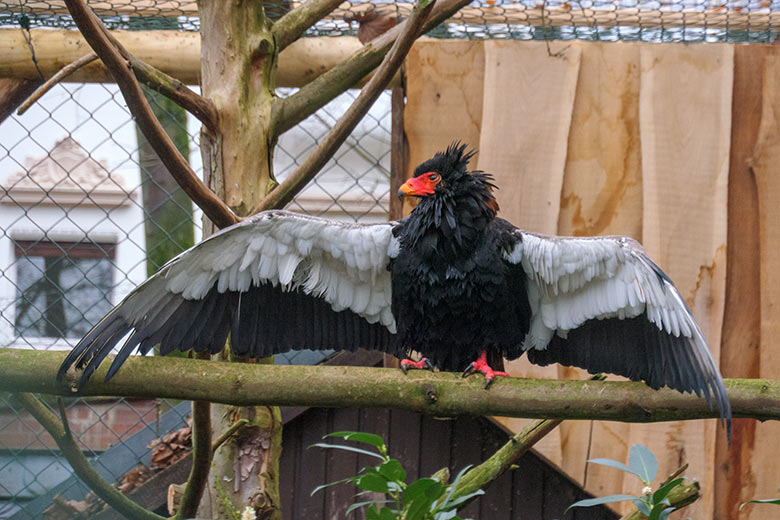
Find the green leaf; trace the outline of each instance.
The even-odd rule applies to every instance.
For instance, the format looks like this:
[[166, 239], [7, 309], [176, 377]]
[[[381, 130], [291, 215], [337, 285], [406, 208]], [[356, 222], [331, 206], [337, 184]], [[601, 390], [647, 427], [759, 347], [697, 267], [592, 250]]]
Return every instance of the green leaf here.
[[643, 500], [639, 499], [634, 499], [633, 503], [640, 512], [646, 516], [649, 516], [651, 513], [651, 509], [650, 505]]
[[318, 486], [312, 491], [310, 496], [312, 496], [319, 491], [325, 488], [338, 484], [352, 481], [358, 477], [349, 477], [344, 479], [325, 484], [320, 485]]
[[369, 473], [361, 476], [355, 480], [355, 484], [361, 489], [374, 492], [387, 493], [388, 489], [387, 480], [381, 475], [373, 473]]
[[443, 487], [437, 480], [429, 478], [422, 478], [409, 484], [404, 491], [402, 499], [404, 504], [406, 505], [419, 498], [427, 498], [427, 490], [435, 486]]
[[616, 495], [612, 495], [590, 499], [582, 500], [574, 503], [569, 506], [566, 511], [574, 507], [591, 507], [595, 505], [599, 505], [608, 503], [624, 501], [632, 501], [638, 498], [638, 497], [630, 495], [622, 495], [618, 494]]
[[649, 485], [656, 477], [658, 469], [658, 463], [656, 458], [650, 449], [641, 444], [634, 444], [631, 448], [629, 458], [629, 464], [631, 471], [639, 476], [645, 484]]
[[740, 510], [748, 504], [754, 503], [759, 504], [769, 504], [780, 505], [780, 499], [761, 499], [759, 500], [751, 500], [740, 505], [739, 510]]
[[419, 9], [423, 9], [428, 6], [431, 2], [433, 0], [418, 0], [418, 7]]
[[384, 439], [378, 435], [369, 433], [348, 431], [341, 431], [328, 434], [322, 438], [331, 437], [338, 437], [343, 438], [346, 440], [369, 444], [380, 449], [380, 451], [386, 451]]
[[455, 509], [462, 504], [467, 501], [477, 496], [485, 494], [483, 490], [479, 489], [469, 494], [459, 497], [451, 502], [447, 503], [443, 507], [442, 505], [442, 510], [448, 510]]
[[473, 466], [471, 465], [467, 465], [459, 471], [452, 483], [449, 487], [449, 490], [445, 499], [443, 503], [442, 502], [442, 507], [446, 506], [453, 494], [456, 490], [459, 482], [462, 477], [466, 472], [468, 470]]
[[670, 513], [676, 510], [678, 508], [672, 507], [668, 507], [662, 511], [659, 516], [659, 520], [666, 520]]
[[353, 511], [362, 507], [372, 504], [380, 504], [391, 503], [393, 500], [382, 500], [378, 501], [373, 500], [369, 501], [360, 502], [350, 505], [345, 512], [345, 516], [349, 515]]
[[636, 474], [631, 468], [620, 462], [611, 459], [601, 458], [594, 459], [590, 459], [586, 462], [598, 464], [606, 466], [615, 468], [629, 473]]
[[389, 459], [383, 463], [378, 467], [378, 471], [390, 481], [404, 482], [406, 478], [406, 473], [399, 460], [393, 459]]
[[384, 460], [384, 457], [376, 453], [362, 449], [350, 446], [338, 445], [331, 444], [325, 443], [315, 443], [309, 447], [318, 447], [328, 449], [339, 449], [353, 452], [379, 458], [380, 460]]
[[654, 492], [652, 496], [652, 500], [653, 504], [659, 504], [663, 503], [669, 493], [675, 487], [684, 481], [684, 478], [677, 478], [667, 483]]
[[377, 507], [378, 507], [376, 503], [373, 503], [366, 509], [365, 514], [366, 520], [381, 520]]
[[396, 520], [397, 518], [396, 514], [390, 509], [386, 507], [384, 507], [380, 512], [380, 520]]

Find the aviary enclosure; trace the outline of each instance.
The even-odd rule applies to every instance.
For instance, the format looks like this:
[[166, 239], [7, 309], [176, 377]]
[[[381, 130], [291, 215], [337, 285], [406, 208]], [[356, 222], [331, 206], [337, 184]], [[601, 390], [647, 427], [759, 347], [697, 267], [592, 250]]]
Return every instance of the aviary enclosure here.
[[[329, 431], [354, 428], [383, 434], [420, 476], [482, 462], [510, 437], [536, 421], [520, 417], [568, 419], [533, 440], [533, 451], [461, 515], [476, 518], [617, 518], [636, 509], [629, 503], [609, 509], [562, 512], [576, 498], [641, 491], [618, 471], [585, 462], [595, 457], [627, 461], [630, 447], [640, 442], [653, 450], [665, 475], [688, 463], [685, 474], [699, 481], [698, 500], [669, 518], [775, 519], [777, 505], [739, 506], [748, 500], [780, 497], [780, 466], [777, 455], [780, 363], [777, 246], [780, 236], [780, 49], [774, 42], [780, 27], [780, 2], [475, 2], [439, 0], [398, 72], [386, 61], [372, 88], [379, 99], [373, 106], [354, 91], [384, 56], [404, 58], [389, 48], [395, 39], [412, 43], [408, 20], [414, 5], [394, 2], [264, 2], [264, 16], [254, 18], [257, 8], [235, 1], [224, 9], [202, 2], [125, 1], [87, 3], [98, 17], [71, 15], [81, 2], [0, 2], [0, 343], [0, 518], [108, 518], [115, 513], [87, 490], [75, 451], [83, 449], [96, 472], [149, 510], [198, 509], [186, 480], [192, 466], [190, 414], [195, 428], [195, 468], [214, 443], [222, 443], [204, 467], [227, 479], [220, 492], [209, 479], [198, 516], [225, 515], [218, 502], [225, 494], [238, 505], [250, 495], [256, 511], [280, 518], [336, 518], [355, 500], [352, 491], [334, 489], [312, 499], [305, 490], [348, 475], [370, 461], [304, 450]], [[689, 417], [713, 417], [696, 398], [631, 386], [633, 394], [614, 394], [609, 382], [556, 386], [496, 385], [491, 398], [475, 397], [478, 385], [466, 385], [463, 396], [476, 399], [492, 418], [440, 421], [411, 412], [442, 410], [415, 399], [371, 411], [371, 397], [341, 403], [344, 409], [310, 396], [292, 397], [271, 367], [234, 367], [259, 379], [252, 408], [221, 405], [194, 407], [174, 399], [230, 395], [216, 384], [185, 386], [187, 361], [155, 359], [113, 386], [94, 384], [86, 397], [69, 397], [58, 407], [53, 376], [62, 354], [115, 303], [170, 258], [213, 230], [210, 222], [288, 203], [293, 210], [365, 223], [398, 217], [409, 211], [392, 196], [414, 167], [456, 138], [479, 149], [473, 165], [496, 175], [501, 216], [530, 231], [567, 235], [626, 234], [639, 240], [674, 280], [703, 328], [725, 378], [761, 379], [727, 383], [737, 419], [730, 445], [714, 419], [678, 420]], [[133, 80], [116, 78], [100, 62], [112, 59], [105, 47], [89, 48], [101, 39], [148, 88], [143, 93], [171, 140], [167, 152], [145, 138], [149, 125], [114, 84]], [[395, 360], [362, 352], [327, 357], [303, 351], [276, 361], [298, 366], [292, 377], [343, 377], [336, 365], [395, 366]], [[248, 419], [262, 438], [246, 491], [234, 488], [236, 437], [244, 426], [238, 419]], [[512, 376], [586, 380], [585, 372], [560, 366], [542, 368], [520, 361], [507, 364]], [[407, 380], [393, 371], [392, 385], [424, 390], [427, 376], [447, 390], [455, 379], [415, 374]], [[18, 107], [63, 68], [68, 71], [20, 116]], [[352, 129], [344, 114], [355, 98], [369, 114]], [[567, 409], [565, 399], [579, 389], [590, 396], [579, 415]], [[170, 387], [124, 388], [146, 372], [146, 383], [164, 374]], [[193, 177], [202, 178], [228, 206], [198, 187]], [[91, 24], [108, 28], [84, 39], [79, 30]], [[192, 96], [158, 70], [200, 90]], [[110, 498], [128, 516], [144, 514]], [[370, 381], [378, 368], [352, 371]], [[46, 394], [39, 401], [20, 391]], [[201, 433], [210, 421], [214, 437]], [[185, 190], [168, 174], [176, 171]], [[541, 475], [526, 482], [521, 474]]]

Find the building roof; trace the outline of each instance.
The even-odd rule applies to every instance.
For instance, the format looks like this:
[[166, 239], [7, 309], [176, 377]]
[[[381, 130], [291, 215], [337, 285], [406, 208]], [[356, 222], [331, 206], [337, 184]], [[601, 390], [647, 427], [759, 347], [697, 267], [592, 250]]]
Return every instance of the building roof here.
[[3, 190], [0, 194], [0, 202], [15, 204], [51, 204], [63, 206], [75, 206], [83, 204], [89, 204], [112, 207], [130, 204], [136, 190], [129, 186], [121, 173], [110, 171], [104, 162], [93, 159], [80, 144], [69, 136], [56, 143], [48, 153], [41, 157], [28, 157], [25, 161], [25, 168], [10, 175], [3, 183]]

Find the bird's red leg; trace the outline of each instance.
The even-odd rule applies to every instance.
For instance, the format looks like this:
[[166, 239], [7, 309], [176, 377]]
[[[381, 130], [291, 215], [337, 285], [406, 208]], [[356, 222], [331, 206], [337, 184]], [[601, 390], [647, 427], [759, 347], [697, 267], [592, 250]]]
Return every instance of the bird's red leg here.
[[463, 378], [475, 372], [479, 372], [485, 375], [485, 383], [484, 387], [488, 388], [497, 375], [504, 376], [509, 376], [508, 373], [501, 371], [495, 371], [487, 364], [487, 353], [484, 349], [478, 359], [470, 364], [463, 372]]
[[433, 365], [429, 359], [422, 356], [419, 361], [414, 361], [410, 359], [403, 359], [400, 363], [402, 371], [406, 374], [409, 369], [428, 369], [433, 371]]

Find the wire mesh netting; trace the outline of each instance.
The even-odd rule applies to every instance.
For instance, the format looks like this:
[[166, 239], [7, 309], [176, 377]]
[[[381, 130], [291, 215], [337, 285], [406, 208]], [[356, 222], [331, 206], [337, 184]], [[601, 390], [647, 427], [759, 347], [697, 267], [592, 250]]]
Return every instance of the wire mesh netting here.
[[[0, 125], [0, 313], [0, 346], [27, 349], [68, 349], [120, 299], [167, 260], [200, 239], [200, 213], [172, 182], [139, 134], [115, 85], [66, 83], [57, 86], [22, 116], [12, 116]], [[390, 94], [386, 92], [315, 180], [289, 206], [293, 210], [352, 221], [382, 221], [388, 218], [390, 131]], [[75, 478], [46, 431], [8, 394], [0, 394], [0, 518], [42, 518], [57, 494], [63, 500], [83, 500], [87, 489]], [[156, 437], [184, 425], [190, 404], [176, 405], [140, 400], [71, 400], [66, 405], [72, 432], [99, 472], [112, 483], [140, 464], [151, 465], [153, 456], [148, 444]], [[280, 181], [308, 155], [357, 94], [350, 90], [280, 138], [275, 154], [275, 170]], [[187, 153], [195, 170], [201, 173], [197, 122], [175, 110], [162, 98], [149, 94], [157, 112], [176, 144]], [[303, 351], [277, 356], [277, 362], [311, 364], [322, 360], [324, 353]]]
[[[22, 116], [11, 116], [0, 125], [0, 319], [0, 346], [27, 349], [68, 349], [115, 304], [166, 261], [200, 239], [200, 214], [169, 178], [141, 137], [115, 85], [66, 83], [58, 85]], [[780, 29], [780, 0], [652, 0], [642, 1], [488, 0], [470, 4], [429, 34], [441, 38], [581, 39], [610, 41], [773, 42]], [[47, 433], [9, 394], [0, 394], [0, 518], [55, 518], [50, 506], [57, 501], [59, 510], [88, 515], [95, 503], [83, 500], [88, 489], [76, 478]], [[297, 211], [356, 221], [382, 221], [388, 216], [390, 145], [390, 96], [386, 92], [318, 177], [289, 206]], [[112, 482], [136, 468], [155, 464], [150, 442], [158, 436], [185, 426], [190, 405], [129, 399], [71, 399], [66, 402], [68, 419], [75, 437], [99, 473]], [[196, 1], [144, 0], [88, 1], [110, 29], [198, 31], [199, 21]], [[281, 137], [275, 152], [275, 171], [281, 181], [311, 152], [356, 94], [348, 92]], [[388, 2], [347, 2], [307, 32], [307, 36], [355, 35], [379, 16], [393, 20], [408, 16], [413, 3]], [[63, 1], [0, 0], [0, 30], [75, 29]], [[161, 98], [150, 94], [156, 111], [176, 143], [200, 173], [198, 124]], [[300, 352], [278, 357], [277, 362], [312, 364], [322, 359], [322, 353]], [[268, 14], [275, 19], [299, 4], [282, 0], [264, 2]]]
[[[486, 0], [472, 2], [428, 35], [443, 38], [577, 39], [613, 41], [772, 42], [780, 29], [780, 2], [773, 0]], [[120, 0], [108, 1], [90, 0], [96, 12], [110, 28], [137, 30], [172, 29], [197, 31], [199, 27], [197, 3], [193, 1], [146, 0], [142, 1]], [[412, 9], [413, 2], [395, 2], [387, 0], [368, 2], [353, 1], [345, 2], [326, 19], [320, 22], [307, 33], [311, 36], [355, 35], [361, 22], [373, 20], [377, 15], [404, 19]], [[62, 1], [5, 1], [0, 1], [0, 26], [73, 28], [73, 24]], [[287, 0], [270, 1], [265, 0], [266, 12], [273, 18], [279, 17], [301, 3]]]

